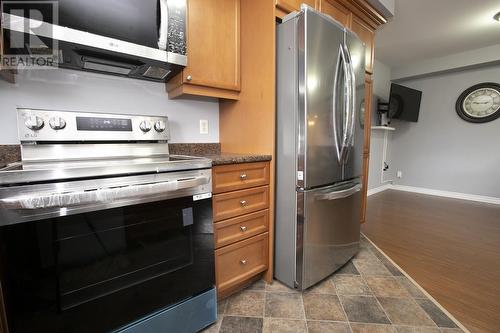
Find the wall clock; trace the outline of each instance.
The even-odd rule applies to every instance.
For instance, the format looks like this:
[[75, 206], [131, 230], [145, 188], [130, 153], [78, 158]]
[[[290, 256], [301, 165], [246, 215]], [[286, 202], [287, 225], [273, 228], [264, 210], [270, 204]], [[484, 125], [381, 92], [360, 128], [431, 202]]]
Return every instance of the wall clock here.
[[482, 83], [473, 86], [465, 90], [458, 98], [456, 104], [456, 112], [461, 118], [469, 122], [480, 123], [488, 122], [496, 119], [500, 117], [500, 84], [496, 83]]

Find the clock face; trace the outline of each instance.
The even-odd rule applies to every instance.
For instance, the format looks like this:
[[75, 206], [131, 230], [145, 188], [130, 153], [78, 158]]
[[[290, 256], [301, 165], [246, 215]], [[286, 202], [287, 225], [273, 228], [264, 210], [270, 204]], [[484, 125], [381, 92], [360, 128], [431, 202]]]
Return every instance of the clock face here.
[[500, 110], [500, 91], [490, 88], [483, 88], [474, 91], [465, 97], [463, 104], [463, 109], [469, 116], [477, 118], [482, 118], [487, 117]]
[[481, 83], [473, 86], [465, 90], [458, 99], [456, 105], [456, 110], [459, 116], [466, 121], [478, 123], [486, 122], [494, 120], [500, 117], [500, 84], [496, 83]]

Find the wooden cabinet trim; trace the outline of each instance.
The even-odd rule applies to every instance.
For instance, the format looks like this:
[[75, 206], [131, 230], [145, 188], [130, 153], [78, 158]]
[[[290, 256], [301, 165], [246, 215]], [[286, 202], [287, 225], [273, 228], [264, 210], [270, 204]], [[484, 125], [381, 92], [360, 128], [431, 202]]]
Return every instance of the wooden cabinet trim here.
[[375, 34], [374, 29], [367, 24], [361, 19], [353, 15], [351, 25], [351, 30], [357, 34], [360, 39], [364, 42], [366, 46], [365, 59], [365, 69], [367, 73], [373, 73], [374, 51]]
[[320, 4], [319, 8], [321, 12], [330, 16], [335, 20], [345, 27], [350, 28], [352, 19], [352, 12], [347, 9], [346, 7], [334, 0], [320, 0], [319, 3]]
[[217, 166], [212, 169], [212, 192], [215, 194], [259, 186], [268, 185], [270, 177], [269, 162], [256, 162], [254, 163], [248, 163], [228, 165]]
[[369, 166], [370, 149], [371, 127], [372, 100], [373, 92], [372, 93], [373, 86], [373, 81], [370, 75], [366, 74], [365, 77], [365, 129], [365, 136], [363, 158], [362, 183], [362, 195], [361, 214], [360, 223], [365, 223], [366, 219], [367, 194], [368, 188]]
[[288, 13], [295, 11], [299, 11], [300, 10], [300, 6], [303, 2], [304, 3], [314, 8], [318, 8], [316, 1], [317, 0], [275, 0], [275, 3], [276, 7]]
[[215, 88], [200, 86], [188, 84], [181, 84], [180, 86], [167, 88], [168, 96], [171, 100], [183, 96], [188, 95], [192, 95], [218, 98], [230, 100], [239, 100], [239, 92], [236, 91], [226, 90]]
[[260, 211], [215, 223], [214, 226], [215, 247], [218, 248], [235, 243], [239, 241], [243, 240], [268, 231], [269, 223], [269, 210]]
[[375, 29], [380, 25], [387, 23], [387, 20], [379, 13], [365, 0], [331, 0], [342, 4], [352, 12], [354, 16], [363, 19], [367, 23], [374, 29]]
[[269, 208], [269, 185], [260, 187], [242, 190], [213, 195], [213, 217], [214, 221], [219, 221], [230, 218], [243, 215], [265, 209]]

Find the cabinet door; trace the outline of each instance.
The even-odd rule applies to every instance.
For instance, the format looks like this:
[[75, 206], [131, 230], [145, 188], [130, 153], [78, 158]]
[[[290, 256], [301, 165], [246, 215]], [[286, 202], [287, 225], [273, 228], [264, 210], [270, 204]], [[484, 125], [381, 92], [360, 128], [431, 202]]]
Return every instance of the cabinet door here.
[[332, 0], [321, 0], [321, 12], [331, 16], [334, 19], [346, 27], [350, 27], [351, 23], [351, 17], [352, 15], [350, 11], [345, 7]]
[[373, 73], [374, 48], [374, 41], [375, 33], [373, 28], [372, 28], [366, 23], [358, 17], [353, 15], [352, 20], [351, 30], [355, 32], [362, 41], [366, 44], [366, 49], [365, 60], [366, 72]]
[[317, 6], [315, 6], [316, 0], [275, 0], [276, 6], [282, 10], [286, 12], [298, 11], [300, 10], [300, 6], [303, 2], [304, 3], [314, 8]]
[[372, 96], [373, 82], [370, 76], [366, 74], [365, 83], [365, 115], [364, 119], [365, 137], [363, 159], [363, 163], [362, 186], [363, 186], [362, 193], [361, 222], [363, 224], [366, 220], [367, 192], [368, 188], [369, 165], [370, 149], [371, 122]]
[[188, 65], [183, 72], [183, 82], [203, 86], [240, 91], [240, 0], [188, 0]]

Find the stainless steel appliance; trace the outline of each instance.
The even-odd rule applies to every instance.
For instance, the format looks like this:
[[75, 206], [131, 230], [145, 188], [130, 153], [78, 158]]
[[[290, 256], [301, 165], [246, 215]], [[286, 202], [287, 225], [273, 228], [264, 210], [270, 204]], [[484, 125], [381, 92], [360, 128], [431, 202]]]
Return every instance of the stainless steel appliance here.
[[169, 155], [168, 142], [170, 137], [168, 119], [160, 117], [18, 109], [18, 121], [23, 161], [0, 170], [0, 200], [1, 288], [10, 332], [135, 332], [156, 331], [192, 333], [204, 328], [216, 320], [216, 304], [211, 189], [211, 163], [210, 159]]
[[[22, 0], [6, 2], [2, 5], [3, 15], [2, 22], [5, 29], [4, 38], [4, 54], [22, 53], [36, 55], [43, 44], [57, 53], [60, 67], [105, 73], [155, 81], [164, 81], [169, 79], [187, 65], [186, 46], [186, 0], [102, 0], [98, 1], [78, 0], [41, 1]], [[33, 36], [38, 36], [41, 42], [33, 42]], [[26, 40], [18, 46], [19, 40]], [[57, 41], [57, 45], [51, 42]]]
[[361, 198], [361, 177], [363, 148], [364, 68], [365, 45], [352, 32], [344, 28], [330, 17], [303, 5], [300, 12], [288, 15], [277, 28], [277, 167], [275, 265], [275, 277], [291, 287], [306, 289], [328, 276], [344, 264], [357, 252], [359, 245]]

